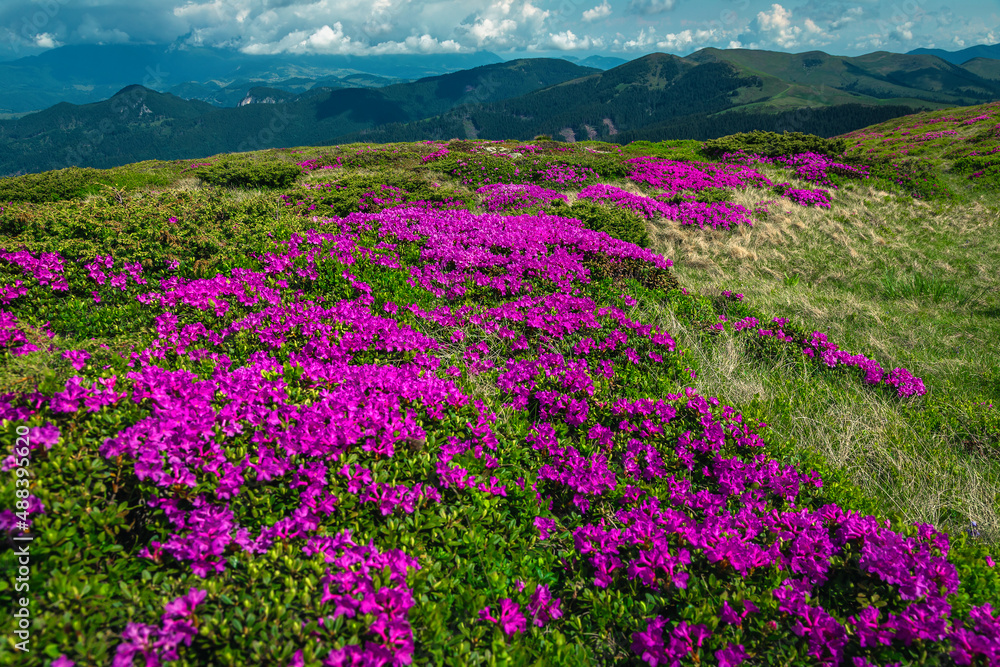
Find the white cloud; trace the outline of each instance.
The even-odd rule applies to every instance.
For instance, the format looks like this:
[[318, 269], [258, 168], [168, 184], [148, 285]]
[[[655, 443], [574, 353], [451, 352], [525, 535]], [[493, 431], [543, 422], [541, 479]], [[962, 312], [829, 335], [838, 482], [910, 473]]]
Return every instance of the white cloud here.
[[803, 23], [805, 31], [805, 42], [812, 46], [820, 46], [825, 45], [833, 41], [833, 36], [828, 33], [810, 18], [806, 18]]
[[911, 20], [896, 26], [894, 30], [890, 34], [890, 38], [901, 41], [911, 41], [914, 36], [912, 29], [915, 25]]
[[400, 42], [384, 42], [374, 45], [368, 52], [372, 54], [395, 54], [418, 53], [428, 54], [433, 53], [457, 53], [471, 50], [464, 47], [454, 40], [448, 40], [440, 41], [427, 33], [419, 37], [411, 36]]
[[758, 13], [757, 18], [760, 29], [765, 30], [778, 30], [787, 29], [791, 24], [791, 12], [787, 10], [780, 4], [772, 4], [770, 13], [762, 11]]
[[173, 14], [178, 17], [187, 19], [193, 22], [203, 23], [214, 22], [219, 22], [235, 18], [231, 11], [233, 8], [221, 0], [215, 0], [212, 2], [198, 4], [194, 2], [189, 2], [182, 6], [174, 7]]
[[718, 35], [716, 30], [712, 29], [707, 30], [701, 29], [693, 31], [689, 29], [676, 33], [668, 33], [661, 40], [657, 41], [656, 46], [667, 51], [690, 51], [693, 46], [699, 46], [718, 41]]
[[767, 34], [770, 39], [781, 48], [792, 48], [798, 44], [798, 39], [802, 29], [797, 26], [792, 25], [791, 19], [792, 13], [779, 4], [771, 4], [771, 12], [760, 11], [756, 16], [759, 30]]
[[374, 55], [420, 53], [456, 53], [471, 50], [452, 40], [439, 40], [428, 34], [417, 36], [410, 36], [400, 41], [386, 41], [373, 44], [367, 44], [354, 40], [345, 33], [341, 23], [337, 22], [332, 26], [326, 25], [310, 34], [308, 31], [294, 31], [276, 42], [251, 44], [240, 49], [247, 54], [312, 53], [347, 55]]
[[672, 10], [676, 4], [676, 0], [631, 0], [629, 6], [629, 10], [633, 13], [645, 15], [653, 15], [658, 14]]
[[864, 12], [862, 7], [854, 7], [849, 9], [838, 19], [831, 22], [829, 27], [833, 30], [838, 30], [842, 27], [856, 21], [861, 18]]
[[549, 17], [550, 13], [548, 10], [542, 10], [528, 2], [524, 2], [521, 9], [521, 16], [523, 21], [530, 23], [539, 24]]
[[603, 40], [599, 38], [593, 40], [589, 35], [579, 39], [570, 29], [563, 32], [554, 34], [549, 34], [548, 46], [560, 50], [581, 50], [598, 49], [603, 48], [604, 44]]
[[467, 43], [472, 39], [476, 48], [483, 49], [509, 50], [520, 49], [537, 50], [540, 42], [551, 42], [551, 34], [546, 25], [552, 12], [540, 8], [528, 0], [495, 0], [482, 10], [471, 15], [455, 29], [457, 41]]
[[85, 15], [83, 19], [75, 31], [77, 36], [86, 42], [100, 44], [120, 44], [127, 43], [131, 41], [129, 34], [118, 28], [105, 29], [94, 16], [89, 15]]
[[54, 36], [49, 33], [40, 33], [35, 36], [34, 42], [37, 47], [50, 49], [58, 46], [62, 46], [62, 44], [54, 39]]
[[634, 39], [625, 41], [622, 45], [625, 50], [633, 50], [642, 48], [653, 44], [656, 42], [655, 35], [655, 28], [651, 27], [650, 26], [648, 34], [645, 29], [641, 29], [639, 35]]
[[874, 49], [878, 49], [884, 45], [883, 35], [880, 33], [873, 33], [859, 39], [854, 45], [854, 48], [858, 50]]
[[481, 47], [489, 45], [494, 45], [503, 46], [511, 42], [510, 35], [519, 27], [515, 21], [508, 19], [504, 19], [495, 21], [489, 18], [480, 18], [468, 31], [476, 38], [477, 46]]
[[350, 51], [351, 38], [344, 34], [342, 24], [337, 21], [332, 29], [329, 25], [325, 25], [307, 38], [302, 44], [322, 53], [339, 52], [346, 52]]
[[608, 16], [613, 12], [607, 0], [603, 0], [601, 4], [583, 12], [582, 17], [584, 21], [591, 22]]
[[351, 54], [363, 49], [363, 45], [352, 43], [351, 37], [344, 34], [343, 27], [339, 21], [332, 26], [326, 25], [312, 32], [301, 30], [289, 33], [276, 42], [253, 43], [245, 46], [240, 50], [249, 54], [306, 53], [345, 54]]

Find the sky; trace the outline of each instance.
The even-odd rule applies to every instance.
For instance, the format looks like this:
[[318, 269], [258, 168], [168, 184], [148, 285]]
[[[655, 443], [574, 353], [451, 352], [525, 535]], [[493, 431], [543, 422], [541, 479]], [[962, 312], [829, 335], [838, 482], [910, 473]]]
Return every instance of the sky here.
[[905, 52], [921, 47], [957, 50], [974, 45], [1000, 43], [1000, 0], [786, 0], [774, 1], [733, 0], [194, 0], [1, 0], [0, 5], [0, 60], [10, 60], [64, 45], [120, 43], [194, 45], [230, 48], [249, 54], [310, 53], [361, 55], [491, 51], [505, 58], [555, 54], [578, 55], [602, 54], [630, 58], [657, 51], [685, 55], [704, 47], [765, 49], [792, 52], [820, 50], [837, 55], [857, 55], [879, 50]]

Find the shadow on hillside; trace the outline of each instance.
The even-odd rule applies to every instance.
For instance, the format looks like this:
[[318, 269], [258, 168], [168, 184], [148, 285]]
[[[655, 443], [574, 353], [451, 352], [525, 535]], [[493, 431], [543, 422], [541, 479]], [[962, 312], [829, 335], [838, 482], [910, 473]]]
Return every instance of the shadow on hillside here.
[[996, 306], [984, 309], [976, 311], [976, 314], [981, 316], [997, 318], [1000, 318], [1000, 306]]

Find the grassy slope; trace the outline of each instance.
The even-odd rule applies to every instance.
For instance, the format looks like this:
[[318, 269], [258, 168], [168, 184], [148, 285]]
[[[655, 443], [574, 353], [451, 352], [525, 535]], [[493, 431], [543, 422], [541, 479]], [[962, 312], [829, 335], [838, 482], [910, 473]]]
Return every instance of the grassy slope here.
[[[1000, 405], [1000, 381], [995, 341], [1000, 334], [999, 210], [996, 203], [932, 204], [911, 201], [864, 186], [853, 186], [836, 193], [832, 213], [783, 203], [772, 205], [767, 219], [733, 233], [696, 230], [665, 221], [654, 227], [655, 246], [674, 259], [682, 282], [710, 294], [728, 290], [745, 293], [752, 303], [777, 316], [793, 317], [811, 330], [825, 331], [845, 349], [870, 355], [887, 365], [907, 367], [925, 379], [932, 395], [978, 399], [983, 393]], [[746, 362], [737, 343], [701, 349], [695, 336], [687, 338], [702, 358], [700, 384], [705, 392], [723, 395], [741, 404], [759, 397], [767, 414], [781, 415], [770, 423], [783, 434], [820, 451], [891, 512], [963, 531], [974, 520], [996, 539], [1000, 534], [1000, 470], [995, 453], [984, 455], [962, 448], [959, 436], [924, 430], [896, 400], [875, 396], [860, 387], [825, 376], [789, 374], [786, 369]], [[750, 204], [760, 196], [750, 192], [741, 200]]]
[[[955, 159], [975, 150], [985, 154], [1000, 146], [992, 120], [966, 124], [970, 119], [997, 114], [1000, 104], [990, 104], [916, 114], [847, 134], [849, 155], [871, 159], [928, 162], [936, 178], [951, 188], [952, 197], [923, 202], [860, 184], [850, 184], [834, 194], [833, 211], [807, 210], [783, 202], [772, 207], [766, 220], [733, 233], [694, 230], [666, 221], [652, 232], [664, 254], [675, 259], [681, 279], [705, 291], [740, 290], [767, 311], [796, 318], [842, 342], [844, 347], [909, 368], [929, 381], [932, 394], [1000, 405], [1000, 361], [995, 342], [1000, 334], [1000, 205], [993, 180], [976, 182], [955, 171]], [[813, 377], [794, 378], [774, 369], [743, 363], [737, 347], [727, 346], [703, 350], [705, 392], [729, 393], [739, 402], [758, 396], [782, 418], [775, 426], [798, 441], [810, 444], [848, 471], [860, 486], [909, 518], [947, 524], [960, 531], [974, 521], [997, 539], [1000, 534], [1000, 471], [993, 455], [983, 456], [957, 432], [924, 431], [911, 412], [848, 387]], [[741, 202], [750, 205], [757, 195], [748, 192]], [[922, 140], [946, 130], [957, 134]], [[771, 179], [785, 178], [775, 170]]]
[[[955, 159], [973, 152], [984, 154], [1000, 146], [1000, 138], [995, 129], [997, 121], [966, 122], [982, 116], [995, 117], [1000, 109], [1000, 103], [995, 102], [971, 107], [948, 108], [936, 111], [914, 114], [861, 129], [844, 135], [848, 142], [848, 154], [859, 157], [876, 157], [892, 159], [907, 158], [918, 158], [928, 161], [946, 176], [953, 171]], [[934, 136], [939, 132], [949, 133], [941, 137]]]
[[746, 71], [792, 84], [801, 92], [809, 91], [829, 105], [848, 102], [887, 103], [887, 99], [918, 99], [920, 104], [954, 104], [970, 94], [987, 99], [997, 94], [996, 84], [988, 78], [981, 78], [977, 73], [951, 64], [932, 56], [908, 55], [879, 52], [853, 58], [829, 55], [818, 51], [798, 54], [740, 49], [724, 50], [708, 48], [687, 57], [697, 62], [724, 60], [732, 63]]

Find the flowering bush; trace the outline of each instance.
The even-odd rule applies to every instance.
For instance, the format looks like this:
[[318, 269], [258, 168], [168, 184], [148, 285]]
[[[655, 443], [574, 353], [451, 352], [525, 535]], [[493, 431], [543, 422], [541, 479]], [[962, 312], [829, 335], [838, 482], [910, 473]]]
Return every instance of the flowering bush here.
[[591, 168], [556, 160], [530, 159], [519, 159], [509, 155], [496, 155], [488, 154], [469, 157], [454, 158], [439, 161], [437, 168], [446, 170], [463, 185], [480, 187], [493, 184], [517, 184], [536, 183], [564, 189], [568, 187], [576, 187], [597, 181], [600, 176]]
[[853, 166], [836, 161], [826, 156], [813, 153], [805, 153], [776, 158], [776, 162], [794, 168], [796, 175], [799, 179], [835, 188], [837, 187], [833, 180], [833, 175], [845, 176], [849, 178], [868, 178], [871, 168], [863, 166]]
[[560, 193], [533, 185], [515, 184], [494, 184], [481, 187], [476, 191], [483, 196], [482, 206], [488, 211], [493, 212], [507, 210], [516, 210], [544, 206], [554, 201], [567, 201], [567, 197]]
[[763, 175], [742, 165], [726, 163], [691, 163], [640, 157], [626, 160], [635, 167], [629, 177], [632, 181], [662, 190], [668, 197], [685, 190], [698, 191], [710, 188], [734, 188], [771, 186], [771, 182]]
[[424, 163], [435, 161], [449, 154], [450, 152], [446, 144], [435, 144], [434, 147], [436, 150], [421, 158], [421, 162]]
[[705, 142], [702, 152], [713, 157], [723, 157], [727, 154], [749, 154], [772, 158], [810, 153], [835, 157], [841, 155], [847, 146], [845, 140], [840, 138], [828, 139], [799, 132], [783, 133], [753, 131], [726, 136]]
[[776, 185], [774, 189], [776, 193], [784, 197], [797, 204], [804, 206], [813, 206], [823, 208], [830, 208], [831, 204], [828, 191], [821, 189], [800, 189], [792, 188], [790, 183], [782, 183]]
[[752, 225], [749, 211], [741, 205], [723, 201], [708, 203], [693, 201], [683, 201], [679, 203], [669, 203], [630, 193], [622, 189], [604, 185], [593, 185], [582, 190], [578, 196], [580, 200], [604, 201], [619, 207], [628, 209], [648, 219], [666, 218], [675, 220], [685, 225], [694, 225], [704, 228], [707, 223], [710, 227], [729, 229], [733, 226], [741, 224]]

